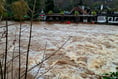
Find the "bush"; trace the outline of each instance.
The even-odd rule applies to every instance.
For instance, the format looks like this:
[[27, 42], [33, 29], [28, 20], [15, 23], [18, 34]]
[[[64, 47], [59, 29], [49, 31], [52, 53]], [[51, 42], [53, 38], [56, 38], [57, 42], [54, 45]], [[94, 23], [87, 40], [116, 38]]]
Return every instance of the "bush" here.
[[60, 14], [63, 15], [64, 13], [64, 11], [60, 11], [59, 15]]
[[51, 10], [47, 13], [49, 14], [53, 14], [53, 11]]
[[79, 13], [80, 12], [76, 11], [75, 10], [74, 15], [79, 15]]
[[3, 18], [7, 18], [8, 17], [8, 13], [4, 12], [3, 14]]
[[92, 15], [96, 15], [97, 14], [96, 11], [92, 11], [91, 13]]

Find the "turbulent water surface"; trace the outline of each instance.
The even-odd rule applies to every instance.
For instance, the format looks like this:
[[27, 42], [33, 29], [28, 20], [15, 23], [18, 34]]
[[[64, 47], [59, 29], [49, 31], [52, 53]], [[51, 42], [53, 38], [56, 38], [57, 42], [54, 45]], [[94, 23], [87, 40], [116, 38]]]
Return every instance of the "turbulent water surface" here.
[[[52, 56], [47, 60], [42, 64], [42, 65], [35, 68], [29, 72], [33, 75], [36, 74], [39, 69], [38, 79], [99, 79], [99, 75], [103, 73], [111, 72], [115, 72], [116, 71], [116, 67], [118, 67], [118, 26], [110, 25], [87, 24], [77, 24], [71, 23], [73, 24], [55, 23], [35, 22], [33, 23], [32, 38], [31, 45], [29, 55], [29, 68], [46, 59], [47, 57]], [[8, 59], [11, 59], [13, 50], [15, 51], [15, 55], [18, 55], [18, 42], [19, 36], [18, 38], [19, 32], [19, 23], [14, 22], [9, 22], [9, 24], [13, 24], [15, 23], [15, 25], [13, 25], [9, 26], [9, 46], [8, 51], [9, 49]], [[30, 23], [28, 22], [24, 22], [26, 23], [22, 23], [22, 27], [21, 46], [22, 60], [21, 58], [22, 66], [23, 69], [25, 66], [26, 53], [27, 49]], [[4, 52], [4, 48], [5, 44], [4, 45], [5, 39], [4, 41], [5, 37], [0, 40], [1, 45], [0, 48], [1, 53]], [[70, 38], [70, 39], [59, 51], [54, 54], [56, 55], [50, 56], [56, 51], [63, 45], [68, 38]], [[14, 59], [15, 66], [17, 69], [18, 62], [18, 58]], [[1, 35], [2, 37], [2, 33], [4, 30], [4, 28], [0, 28]], [[1, 22], [0, 26], [4, 26], [5, 22]], [[13, 43], [15, 38], [15, 44]], [[45, 73], [44, 74], [44, 75], [41, 74]], [[48, 72], [46, 71], [49, 70]]]

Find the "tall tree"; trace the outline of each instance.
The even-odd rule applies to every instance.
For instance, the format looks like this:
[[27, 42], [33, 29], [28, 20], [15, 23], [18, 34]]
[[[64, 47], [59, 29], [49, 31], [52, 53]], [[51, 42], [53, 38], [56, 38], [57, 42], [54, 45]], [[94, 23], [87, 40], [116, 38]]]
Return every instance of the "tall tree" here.
[[46, 0], [45, 3], [45, 11], [47, 12], [51, 10], [54, 11], [54, 1], [52, 0]]
[[5, 0], [0, 0], [0, 15], [2, 15], [4, 13], [5, 9]]
[[15, 18], [21, 20], [25, 17], [22, 17], [27, 14], [28, 9], [27, 4], [25, 1], [21, 0], [17, 1], [12, 3], [12, 8]]
[[[34, 11], [34, 15], [35, 13], [34, 17], [37, 17], [39, 12], [40, 12], [41, 8], [40, 4], [41, 6], [41, 0], [36, 0], [35, 8]], [[33, 10], [34, 2], [34, 0], [26, 0], [30, 9]], [[31, 12], [29, 10], [28, 15], [31, 16]]]
[[80, 0], [79, 3], [79, 5], [83, 5], [83, 0]]

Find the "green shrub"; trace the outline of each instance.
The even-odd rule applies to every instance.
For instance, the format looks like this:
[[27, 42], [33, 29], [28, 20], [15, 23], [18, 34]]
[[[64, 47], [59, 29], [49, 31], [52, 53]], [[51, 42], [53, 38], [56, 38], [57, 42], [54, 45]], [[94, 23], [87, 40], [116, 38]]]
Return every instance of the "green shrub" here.
[[53, 11], [51, 10], [47, 13], [49, 14], [53, 14]]
[[92, 15], [96, 15], [97, 14], [96, 11], [92, 11], [91, 13]]
[[4, 18], [8, 17], [8, 13], [4, 12], [3, 15]]
[[76, 11], [75, 10], [74, 15], [79, 15], [79, 13], [80, 12]]
[[60, 14], [63, 15], [64, 13], [64, 11], [60, 11], [59, 15]]
[[30, 16], [26, 15], [25, 14], [24, 18], [30, 18]]

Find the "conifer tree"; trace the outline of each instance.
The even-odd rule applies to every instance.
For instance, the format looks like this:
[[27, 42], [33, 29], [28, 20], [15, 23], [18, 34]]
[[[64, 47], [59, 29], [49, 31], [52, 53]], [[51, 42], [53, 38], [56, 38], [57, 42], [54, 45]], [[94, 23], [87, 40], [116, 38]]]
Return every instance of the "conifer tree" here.
[[46, 12], [53, 11], [54, 11], [54, 1], [52, 0], [46, 0], [45, 5], [45, 10]]

